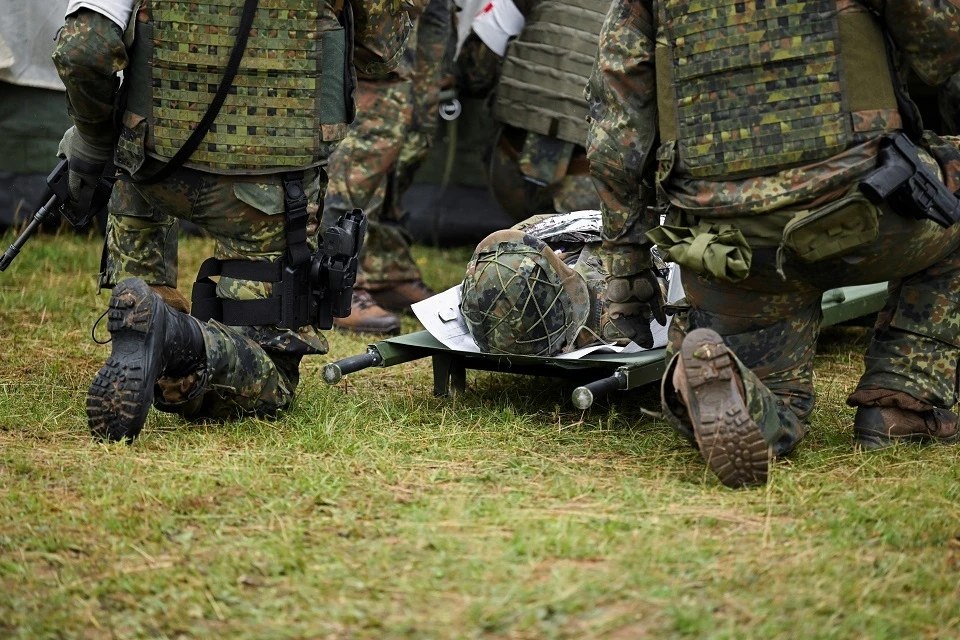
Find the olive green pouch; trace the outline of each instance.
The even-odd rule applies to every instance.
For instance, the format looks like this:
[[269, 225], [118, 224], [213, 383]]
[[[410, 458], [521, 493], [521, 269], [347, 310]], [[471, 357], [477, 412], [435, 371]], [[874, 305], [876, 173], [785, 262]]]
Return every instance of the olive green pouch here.
[[666, 261], [675, 262], [698, 273], [711, 275], [716, 278], [736, 283], [746, 278], [749, 274], [752, 257], [752, 250], [741, 232], [731, 225], [717, 224], [701, 221], [694, 227], [662, 225], [646, 233], [649, 239], [656, 244]]
[[805, 262], [812, 263], [839, 257], [875, 241], [879, 235], [879, 210], [857, 191], [845, 197], [819, 208], [798, 213], [784, 228], [782, 245], [790, 250]]

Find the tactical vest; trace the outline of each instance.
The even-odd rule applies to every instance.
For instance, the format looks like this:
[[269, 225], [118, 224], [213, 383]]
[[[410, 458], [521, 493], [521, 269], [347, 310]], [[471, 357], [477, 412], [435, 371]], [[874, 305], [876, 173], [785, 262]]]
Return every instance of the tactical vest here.
[[662, 163], [669, 156], [675, 172], [703, 179], [755, 176], [822, 160], [875, 136], [902, 127], [882, 29], [870, 13], [851, 0], [661, 0], [658, 4], [659, 23], [656, 58], [660, 136], [663, 144], [658, 155]]
[[[328, 4], [314, 0], [260, 0], [240, 69], [220, 113], [186, 166], [219, 173], [248, 173], [309, 168], [324, 162], [333, 144], [344, 136], [351, 115], [352, 41]], [[130, 84], [125, 122], [127, 127], [146, 119], [145, 139], [139, 141], [153, 157], [171, 159], [201, 120], [219, 85], [236, 38], [243, 0], [144, 0], [138, 14], [127, 80]], [[120, 144], [130, 146], [131, 131], [125, 130]]]
[[536, 6], [519, 37], [508, 46], [496, 92], [494, 116], [497, 121], [540, 134], [584, 146], [586, 141], [588, 104], [582, 95], [597, 55], [599, 35], [610, 0], [545, 0]]

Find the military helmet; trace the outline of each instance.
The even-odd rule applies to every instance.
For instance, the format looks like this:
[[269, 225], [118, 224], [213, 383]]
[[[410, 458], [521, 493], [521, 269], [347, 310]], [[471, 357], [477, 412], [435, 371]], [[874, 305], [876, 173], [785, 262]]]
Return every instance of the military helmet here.
[[491, 234], [479, 244], [467, 268], [461, 293], [461, 309], [470, 333], [482, 351], [489, 353], [538, 356], [552, 356], [573, 350], [576, 339], [590, 314], [590, 294], [584, 279], [564, 263], [543, 241], [517, 230], [506, 230]]

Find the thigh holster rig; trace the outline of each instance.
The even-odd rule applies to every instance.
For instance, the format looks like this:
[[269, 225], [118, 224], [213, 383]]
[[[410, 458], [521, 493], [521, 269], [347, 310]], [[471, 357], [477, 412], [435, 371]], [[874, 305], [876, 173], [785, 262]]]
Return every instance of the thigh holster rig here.
[[[329, 330], [335, 317], [347, 317], [350, 312], [353, 288], [357, 276], [358, 256], [364, 240], [367, 223], [362, 210], [355, 209], [341, 216], [337, 224], [325, 230], [318, 251], [311, 253], [307, 240], [307, 200], [303, 185], [303, 171], [282, 174], [285, 199], [288, 249], [278, 262], [208, 259], [202, 265], [193, 289], [192, 314], [201, 321], [216, 320], [230, 326], [253, 326], [272, 325], [294, 330], [310, 325]], [[217, 283], [211, 279], [216, 276], [272, 283], [273, 295], [268, 298], [252, 300], [234, 300], [217, 297]]]

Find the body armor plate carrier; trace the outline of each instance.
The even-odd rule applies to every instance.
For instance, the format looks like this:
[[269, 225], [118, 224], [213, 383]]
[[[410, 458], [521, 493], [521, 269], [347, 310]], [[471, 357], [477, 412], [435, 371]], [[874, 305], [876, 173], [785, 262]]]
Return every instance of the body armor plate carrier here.
[[851, 0], [664, 0], [660, 2], [656, 62], [661, 141], [676, 145], [675, 170], [697, 178], [718, 179], [758, 175], [822, 160], [901, 125], [883, 32], [871, 14]]
[[536, 6], [518, 39], [509, 45], [496, 91], [494, 115], [497, 121], [529, 131], [584, 146], [587, 132], [586, 118], [588, 107], [583, 94], [597, 54], [599, 35], [609, 3], [602, 0], [545, 0]]
[[[320, 164], [329, 153], [330, 144], [343, 137], [349, 117], [351, 76], [349, 29], [342, 26], [328, 4], [311, 0], [260, 0], [241, 66], [223, 108], [187, 165], [219, 173], [254, 173], [306, 168]], [[157, 158], [168, 159], [181, 147], [204, 114], [222, 78], [239, 23], [241, 3], [231, 0], [198, 0], [188, 3], [169, 0], [145, 0], [138, 16], [129, 72], [130, 84], [126, 124], [146, 118], [146, 149]]]

